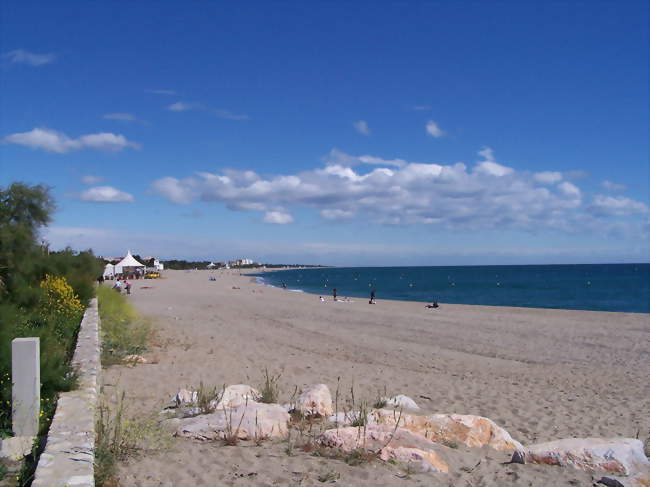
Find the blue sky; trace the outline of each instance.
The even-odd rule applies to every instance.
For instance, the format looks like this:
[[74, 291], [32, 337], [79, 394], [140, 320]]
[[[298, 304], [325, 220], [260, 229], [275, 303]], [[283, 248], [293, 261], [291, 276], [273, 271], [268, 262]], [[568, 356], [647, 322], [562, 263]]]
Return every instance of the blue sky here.
[[246, 257], [267, 261], [357, 265], [430, 265], [649, 261], [648, 66], [648, 2], [243, 2], [227, 5], [214, 2], [53, 2], [3, 1], [0, 35], [0, 186], [17, 180], [50, 185], [59, 205], [54, 221], [43, 235], [55, 246], [92, 247], [98, 254], [119, 255], [126, 250], [163, 257], [222, 259]]

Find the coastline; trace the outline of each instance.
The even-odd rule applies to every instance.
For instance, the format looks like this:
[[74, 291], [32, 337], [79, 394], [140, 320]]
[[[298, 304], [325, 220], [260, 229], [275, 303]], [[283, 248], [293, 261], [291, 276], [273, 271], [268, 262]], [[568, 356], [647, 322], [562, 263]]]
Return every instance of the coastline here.
[[[241, 383], [260, 387], [264, 368], [280, 376], [280, 402], [289, 402], [293, 389], [317, 383], [327, 384], [333, 394], [339, 384], [342, 397], [347, 398], [352, 387], [358, 399], [373, 401], [385, 387], [388, 394], [405, 394], [415, 399], [423, 413], [475, 414], [491, 418], [524, 444], [569, 437], [631, 437], [650, 428], [650, 419], [644, 414], [645, 400], [650, 394], [648, 352], [650, 348], [650, 327], [645, 314], [448, 304], [429, 311], [420, 302], [381, 300], [373, 307], [362, 299], [349, 303], [321, 302], [313, 294], [284, 292], [280, 289], [258, 285], [249, 273], [215, 271], [216, 281], [208, 281], [208, 272], [168, 271], [162, 281], [136, 282], [130, 299], [138, 310], [152, 319], [160, 343], [145, 356], [152, 362], [134, 367], [118, 366], [105, 370], [106, 393], [116, 395], [124, 389], [132, 411], [141, 414], [157, 411], [182, 387]], [[335, 468], [341, 475], [341, 485], [449, 485], [450, 481], [462, 486], [469, 476], [459, 471], [449, 476], [414, 475], [410, 481], [397, 478], [388, 466], [351, 467], [342, 462], [316, 458], [301, 451], [288, 458], [281, 442], [258, 446], [224, 447], [216, 444], [177, 439], [170, 451], [147, 455], [120, 467], [120, 479], [124, 485], [214, 485], [295, 485], [294, 472], [303, 472], [308, 477], [301, 485], [323, 485], [315, 479], [324, 469]], [[541, 466], [503, 466], [509, 455], [494, 451], [471, 476], [471, 480], [486, 485], [551, 485], [575, 481], [577, 485], [589, 485], [592, 476], [572, 470]], [[243, 481], [236, 475], [257, 472]], [[464, 452], [469, 462], [475, 458], [471, 451]]]
[[[580, 311], [597, 313], [628, 314], [639, 315], [648, 317], [650, 313], [640, 312], [620, 311], [598, 310], [575, 308], [549, 307], [521, 306], [494, 305], [486, 304], [453, 303], [442, 301], [438, 301], [438, 305], [445, 305], [477, 307], [493, 308], [516, 309], [542, 310], [549, 311]], [[248, 272], [241, 272], [242, 275], [246, 275], [250, 278], [251, 282], [267, 287], [289, 292], [306, 294], [312, 296], [322, 296], [328, 299], [332, 296], [329, 294], [318, 293], [303, 289], [283, 289], [264, 280], [263, 276], [253, 276], [249, 274], [262, 274], [279, 271], [293, 270], [294, 269], [268, 270], [261, 271], [247, 269]], [[410, 303], [416, 303], [424, 305], [432, 301], [409, 300], [405, 299], [382, 298], [380, 301]], [[345, 295], [354, 299], [361, 300], [368, 299], [368, 296], [354, 295]], [[299, 268], [302, 269], [312, 269], [310, 268]], [[260, 282], [258, 278], [262, 279]]]

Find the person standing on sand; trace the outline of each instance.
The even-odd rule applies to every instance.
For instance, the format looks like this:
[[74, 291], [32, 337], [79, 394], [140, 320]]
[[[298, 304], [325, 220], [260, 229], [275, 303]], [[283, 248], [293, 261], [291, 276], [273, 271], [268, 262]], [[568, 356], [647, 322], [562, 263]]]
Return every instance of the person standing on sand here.
[[332, 292], [333, 294], [333, 300], [336, 301], [337, 299], [337, 290], [335, 287]]
[[370, 295], [369, 305], [370, 304], [376, 304], [375, 301], [375, 289], [372, 289]]

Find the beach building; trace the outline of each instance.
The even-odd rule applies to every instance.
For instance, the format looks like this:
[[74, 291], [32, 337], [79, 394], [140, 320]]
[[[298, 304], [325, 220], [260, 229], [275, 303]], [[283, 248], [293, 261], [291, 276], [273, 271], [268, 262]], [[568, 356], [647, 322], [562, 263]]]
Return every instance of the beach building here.
[[149, 265], [147, 265], [147, 270], [151, 270], [153, 271], [160, 272], [164, 270], [164, 264], [159, 261], [160, 260], [152, 256], [149, 256], [144, 258], [145, 262]]
[[145, 265], [141, 263], [136, 259], [133, 256], [129, 250], [124, 258], [114, 266], [114, 274], [144, 274], [145, 269]]

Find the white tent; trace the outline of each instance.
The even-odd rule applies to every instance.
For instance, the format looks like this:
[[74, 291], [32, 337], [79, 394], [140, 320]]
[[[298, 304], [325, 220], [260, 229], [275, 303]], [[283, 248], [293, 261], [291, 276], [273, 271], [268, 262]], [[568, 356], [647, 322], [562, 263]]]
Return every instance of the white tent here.
[[114, 274], [119, 274], [140, 271], [144, 272], [145, 268], [145, 265], [141, 263], [134, 258], [129, 250], [126, 255], [119, 263], [115, 264], [114, 269]]
[[109, 264], [106, 264], [103, 274], [104, 279], [105, 278], [109, 278], [115, 274], [115, 267], [113, 264], [107, 263]]

